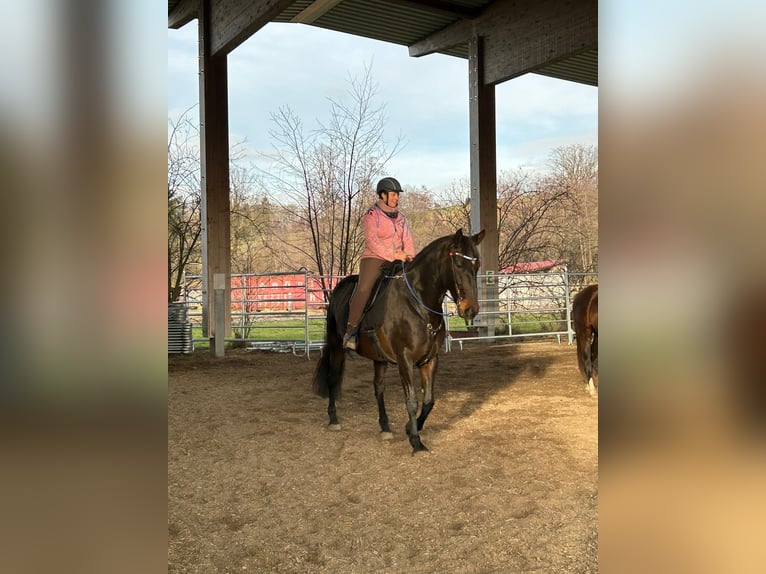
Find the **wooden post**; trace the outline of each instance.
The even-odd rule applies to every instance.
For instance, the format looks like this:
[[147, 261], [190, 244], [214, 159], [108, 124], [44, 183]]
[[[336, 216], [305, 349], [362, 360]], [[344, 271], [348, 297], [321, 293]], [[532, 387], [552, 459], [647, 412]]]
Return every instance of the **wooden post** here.
[[222, 273], [214, 273], [214, 305], [213, 305], [215, 320], [215, 328], [214, 345], [210, 345], [215, 357], [223, 357], [225, 352], [225, 320], [226, 314], [225, 309], [226, 275]]
[[480, 316], [479, 326], [482, 336], [494, 336], [498, 307], [497, 296], [498, 292], [497, 283], [494, 279], [497, 272], [499, 242], [497, 222], [496, 132], [495, 123], [495, 86], [484, 84], [484, 63], [483, 40], [482, 36], [473, 36], [469, 43], [469, 93], [470, 127], [471, 232], [476, 233], [483, 229], [487, 231], [485, 237], [479, 247], [481, 266], [480, 273], [487, 274], [491, 272], [490, 277], [479, 285], [479, 295], [482, 300], [480, 312], [489, 314]]
[[[201, 193], [203, 288], [203, 332], [208, 328], [207, 337], [224, 337], [231, 332], [231, 309], [230, 269], [230, 208], [228, 118], [227, 58], [225, 54], [213, 56], [211, 52], [211, 0], [201, 0], [200, 5], [199, 21], [200, 113], [201, 160]], [[225, 274], [223, 333], [217, 332], [216, 310], [209, 300], [209, 290], [214, 274]]]

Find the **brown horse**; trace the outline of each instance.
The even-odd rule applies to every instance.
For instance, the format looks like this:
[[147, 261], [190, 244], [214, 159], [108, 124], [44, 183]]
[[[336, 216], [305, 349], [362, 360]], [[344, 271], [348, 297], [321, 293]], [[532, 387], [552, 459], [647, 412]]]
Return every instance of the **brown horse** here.
[[[438, 352], [446, 334], [442, 302], [448, 291], [456, 303], [458, 314], [469, 322], [479, 312], [477, 274], [480, 264], [477, 246], [485, 235], [484, 231], [470, 237], [458, 230], [455, 234], [439, 238], [428, 245], [408, 264], [396, 278], [390, 278], [384, 295], [380, 296], [360, 324], [357, 353], [375, 363], [373, 385], [378, 405], [381, 436], [385, 441], [392, 438], [384, 402], [385, 379], [384, 375], [389, 364], [397, 365], [403, 389], [408, 419], [405, 430], [414, 453], [429, 450], [423, 445], [419, 434], [434, 404], [433, 386], [438, 362]], [[328, 400], [329, 430], [341, 430], [335, 403], [341, 392], [346, 356], [342, 341], [348, 314], [348, 303], [357, 281], [358, 275], [351, 275], [340, 282], [333, 291], [327, 313], [325, 344], [316, 368], [313, 384], [314, 391]], [[419, 372], [423, 398], [418, 416], [419, 400], [413, 372]]]
[[590, 396], [595, 396], [598, 386], [598, 283], [583, 288], [574, 298], [572, 308], [572, 314], [576, 338], [578, 363], [580, 371], [587, 385]]

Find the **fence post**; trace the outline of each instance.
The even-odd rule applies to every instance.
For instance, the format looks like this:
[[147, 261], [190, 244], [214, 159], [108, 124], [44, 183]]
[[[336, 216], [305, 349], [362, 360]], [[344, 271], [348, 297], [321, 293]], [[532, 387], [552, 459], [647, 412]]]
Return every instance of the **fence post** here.
[[572, 346], [573, 340], [573, 331], [571, 325], [571, 299], [570, 292], [569, 279], [568, 266], [564, 266], [564, 271], [565, 294], [566, 312], [566, 321], [568, 340], [568, 344]]
[[309, 287], [309, 277], [308, 270], [304, 268], [304, 317], [305, 333], [304, 331], [305, 339], [305, 355], [308, 359], [310, 355], [310, 335], [309, 330], [310, 326], [309, 321], [310, 292]]

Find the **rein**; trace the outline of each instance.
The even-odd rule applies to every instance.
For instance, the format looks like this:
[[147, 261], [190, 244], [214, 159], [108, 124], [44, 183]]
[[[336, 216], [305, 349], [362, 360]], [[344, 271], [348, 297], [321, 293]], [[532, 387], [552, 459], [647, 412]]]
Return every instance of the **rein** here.
[[[425, 304], [420, 297], [416, 294], [409, 281], [406, 274], [405, 262], [403, 260], [402, 265], [402, 276], [407, 287], [412, 297], [420, 306], [433, 313], [445, 317], [454, 316], [454, 313], [445, 313], [432, 309]], [[457, 276], [452, 257], [457, 255], [469, 261], [473, 262], [477, 261], [477, 258], [468, 256], [458, 252], [449, 251], [449, 255], [452, 268], [454, 285], [456, 289], [457, 300], [455, 305], [459, 305], [463, 298], [461, 289], [457, 281]]]
[[411, 295], [416, 302], [422, 307], [435, 314], [443, 317], [452, 316], [452, 313], [445, 313], [432, 309], [425, 304], [418, 296], [415, 292], [410, 283], [407, 277], [404, 262], [402, 262], [402, 276], [407, 287]]

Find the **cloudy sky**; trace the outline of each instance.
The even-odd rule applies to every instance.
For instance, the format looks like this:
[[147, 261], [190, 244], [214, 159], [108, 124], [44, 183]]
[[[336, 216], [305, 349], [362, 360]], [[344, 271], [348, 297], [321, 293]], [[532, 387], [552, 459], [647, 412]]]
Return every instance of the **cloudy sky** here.
[[[405, 145], [390, 163], [387, 171], [405, 185], [424, 186], [436, 191], [469, 174], [468, 60], [437, 54], [411, 59], [406, 47], [296, 24], [269, 24], [229, 54], [230, 131], [232, 141], [246, 140], [252, 151], [270, 149], [271, 114], [288, 105], [310, 130], [329, 115], [329, 99], [346, 99], [351, 77], [362, 77], [366, 65], [371, 67], [373, 81], [378, 85], [377, 102], [386, 106], [390, 144], [401, 134]], [[508, 170], [523, 166], [542, 170], [553, 147], [569, 144], [598, 145], [598, 88], [530, 74], [496, 86], [498, 169]], [[168, 30], [168, 116], [173, 119], [184, 110], [198, 103], [197, 64], [197, 30], [195, 21], [179, 30]]]

